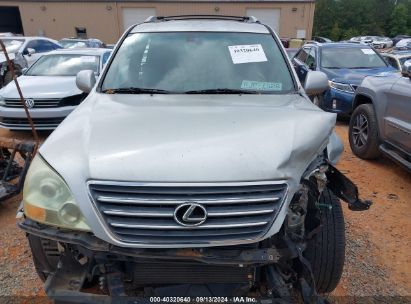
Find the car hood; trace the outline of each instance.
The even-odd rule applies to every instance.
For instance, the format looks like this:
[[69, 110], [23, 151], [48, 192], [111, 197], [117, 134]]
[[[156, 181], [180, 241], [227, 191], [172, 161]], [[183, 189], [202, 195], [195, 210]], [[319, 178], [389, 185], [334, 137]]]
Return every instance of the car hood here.
[[[334, 137], [332, 132], [335, 124], [336, 115], [322, 111], [305, 98], [297, 94], [276, 96], [270, 95], [136, 95], [109, 95], [92, 92], [86, 100], [53, 132], [40, 149], [40, 154], [65, 180], [93, 232], [97, 237], [113, 244], [117, 244], [100, 223], [100, 216], [90, 201], [87, 180], [100, 180], [136, 182], [192, 183], [280, 181], [288, 184], [287, 194], [276, 220], [265, 237], [269, 237], [279, 231], [287, 213], [288, 205], [299, 186], [301, 177], [309, 165]], [[134, 247], [131, 243], [121, 243], [121, 246]]]
[[276, 96], [272, 95], [249, 96], [225, 95], [113, 95], [92, 93], [51, 135], [41, 148], [40, 152], [51, 166], [61, 174], [69, 184], [90, 179], [143, 182], [147, 181], [166, 182], [209, 182], [234, 181], [287, 180], [298, 185], [301, 176], [309, 164], [326, 145], [335, 125], [336, 114], [324, 112], [302, 97], [296, 94]]
[[397, 72], [394, 68], [388, 67], [381, 67], [383, 68], [360, 69], [322, 69], [323, 72], [326, 73], [329, 79], [334, 81], [343, 83], [359, 85], [366, 76]]
[[[75, 82], [76, 76], [27, 76], [23, 75], [17, 78], [24, 97], [27, 98], [60, 98], [80, 94], [82, 93], [77, 87]], [[0, 95], [6, 98], [20, 98], [14, 82], [11, 82], [0, 91]]]

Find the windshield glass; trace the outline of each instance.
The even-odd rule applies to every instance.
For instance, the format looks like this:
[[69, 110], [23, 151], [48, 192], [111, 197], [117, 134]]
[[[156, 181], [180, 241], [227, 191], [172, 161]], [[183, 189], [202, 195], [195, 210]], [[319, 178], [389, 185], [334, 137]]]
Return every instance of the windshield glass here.
[[321, 51], [321, 66], [324, 68], [337, 69], [341, 69], [345, 68], [349, 69], [364, 68], [378, 68], [387, 66], [383, 59], [380, 58], [373, 49], [364, 47], [362, 48], [351, 48], [346, 47], [342, 48], [323, 48]]
[[102, 85], [102, 91], [129, 88], [140, 88], [177, 93], [183, 93], [224, 89], [227, 94], [231, 91], [243, 91], [263, 93], [281, 93], [294, 91], [294, 85], [291, 74], [277, 44], [271, 35], [267, 34], [235, 33], [184, 32], [176, 33], [135, 33], [126, 38], [110, 66]]
[[92, 70], [97, 74], [99, 70], [99, 58], [96, 56], [76, 54], [56, 54], [54, 55], [44, 55], [27, 71], [26, 75], [31, 76], [76, 76], [79, 71], [83, 70]]
[[59, 43], [63, 48], [85, 48], [87, 47], [87, 43], [85, 41], [73, 40], [60, 40]]
[[22, 39], [6, 39], [2, 38], [1, 40], [2, 40], [6, 48], [7, 52], [12, 53], [14, 53], [18, 51], [24, 42], [24, 40]]

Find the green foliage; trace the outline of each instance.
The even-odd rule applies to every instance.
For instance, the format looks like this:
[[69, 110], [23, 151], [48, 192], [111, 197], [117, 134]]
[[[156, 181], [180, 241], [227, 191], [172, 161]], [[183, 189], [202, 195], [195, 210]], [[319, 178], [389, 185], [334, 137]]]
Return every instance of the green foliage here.
[[400, 4], [396, 6], [392, 12], [391, 16], [390, 25], [390, 34], [392, 35], [396, 35], [396, 33], [405, 32], [407, 32], [409, 28], [408, 20], [408, 15], [411, 11], [409, 12], [407, 6], [404, 4]]
[[395, 36], [401, 34], [411, 34], [411, 0], [317, 0], [315, 13], [313, 34], [316, 36], [324, 36], [336, 41], [341, 40], [348, 39], [354, 36], [367, 35]]

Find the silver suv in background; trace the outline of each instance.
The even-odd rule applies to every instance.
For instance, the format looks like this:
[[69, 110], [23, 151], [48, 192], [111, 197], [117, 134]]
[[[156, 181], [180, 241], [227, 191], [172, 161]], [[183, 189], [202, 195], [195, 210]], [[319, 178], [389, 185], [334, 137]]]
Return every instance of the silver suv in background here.
[[[25, 102], [29, 110], [35, 126], [39, 130], [54, 130], [63, 120], [69, 114], [83, 101], [87, 94], [78, 89], [76, 85], [76, 77], [77, 73], [83, 70], [91, 70], [97, 76], [100, 74], [111, 53], [110, 49], [95, 49], [75, 49], [71, 50], [63, 49], [51, 52], [43, 56], [21, 76], [19, 78], [19, 84], [25, 98]], [[30, 130], [31, 128], [22, 105], [20, 99], [15, 83], [13, 82], [0, 90], [0, 127], [15, 130]]]
[[[317, 292], [331, 292], [336, 286], [343, 270], [345, 238], [343, 214], [339, 198], [344, 199], [352, 210], [367, 210], [371, 202], [359, 200], [357, 187], [334, 167], [343, 149], [342, 144], [334, 132], [336, 115], [325, 112], [313, 105], [306, 94], [318, 95], [328, 87], [328, 79], [322, 72], [309, 72], [303, 89], [279, 40], [270, 28], [251, 17], [183, 16], [179, 17], [154, 17], [129, 29], [118, 43], [97, 84], [94, 71], [81, 71], [77, 77], [77, 86], [90, 95], [48, 138], [33, 161], [26, 179], [23, 200], [24, 219], [18, 224], [28, 235], [36, 269], [41, 278], [47, 280], [46, 291], [50, 297], [62, 300], [79, 299], [82, 303], [103, 301], [109, 296], [185, 296], [180, 300], [189, 301], [189, 296], [220, 296], [225, 303], [230, 296], [255, 295], [292, 301], [291, 296], [297, 289], [308, 302], [323, 303]], [[95, 296], [82, 288], [101, 282], [100, 296]]]
[[398, 162], [411, 171], [411, 59], [403, 63], [402, 73], [378, 76], [368, 76], [357, 89], [354, 101], [354, 111], [351, 117], [349, 131], [350, 146], [354, 154], [363, 159], [373, 159], [378, 157], [381, 153]]

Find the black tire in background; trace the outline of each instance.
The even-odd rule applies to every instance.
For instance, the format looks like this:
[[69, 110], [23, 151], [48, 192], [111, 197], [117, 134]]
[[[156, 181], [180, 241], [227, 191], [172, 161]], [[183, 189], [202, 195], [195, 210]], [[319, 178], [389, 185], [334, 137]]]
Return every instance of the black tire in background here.
[[[320, 213], [321, 227], [319, 232], [307, 243], [307, 247], [304, 253], [305, 257], [310, 261], [316, 285], [317, 292], [322, 293], [327, 293], [333, 291], [339, 283], [343, 270], [345, 258], [345, 227], [343, 213], [340, 201], [327, 187], [322, 193], [319, 200], [320, 208]], [[328, 205], [331, 209], [324, 207]]]
[[[355, 109], [351, 117], [349, 127], [349, 140], [351, 149], [354, 154], [360, 158], [365, 159], [374, 159], [380, 156], [379, 146], [380, 142], [379, 141], [378, 126], [376, 114], [372, 104], [362, 104]], [[355, 132], [358, 132], [358, 120], [366, 118], [367, 124], [367, 138], [364, 144], [363, 144], [357, 140]]]
[[56, 242], [51, 240], [45, 239], [32, 235], [28, 235], [28, 239], [30, 248], [31, 248], [34, 265], [37, 273], [41, 280], [45, 281], [50, 273], [52, 273], [56, 271], [59, 258], [59, 254]]

